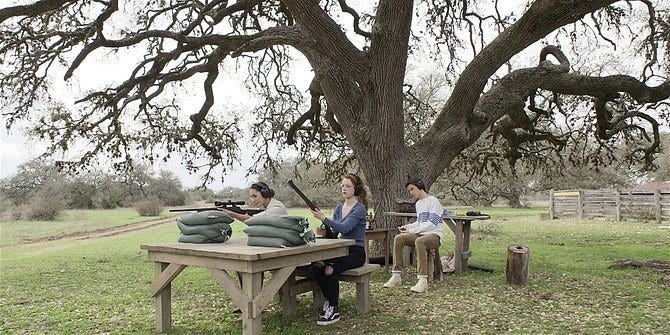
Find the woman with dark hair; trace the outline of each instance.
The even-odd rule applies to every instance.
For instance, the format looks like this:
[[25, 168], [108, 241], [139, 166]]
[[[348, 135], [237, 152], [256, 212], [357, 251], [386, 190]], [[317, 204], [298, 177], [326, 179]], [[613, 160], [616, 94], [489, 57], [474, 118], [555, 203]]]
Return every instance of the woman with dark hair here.
[[[344, 201], [335, 207], [332, 220], [328, 218], [319, 210], [311, 210], [315, 218], [319, 220], [341, 238], [354, 240], [355, 244], [349, 247], [349, 255], [313, 263], [315, 279], [325, 298], [324, 306], [320, 314], [320, 318], [317, 322], [318, 325], [329, 325], [339, 321], [340, 316], [339, 309], [339, 283], [338, 276], [344, 271], [362, 266], [366, 262], [364, 244], [364, 239], [367, 220], [367, 193], [360, 177], [352, 173], [348, 173], [341, 178], [340, 187]], [[317, 228], [316, 235], [324, 235], [324, 229]]]
[[[256, 182], [251, 185], [249, 191], [249, 197], [251, 201], [256, 207], [265, 209], [264, 211], [254, 215], [256, 216], [269, 215], [271, 214], [288, 215], [287, 210], [283, 203], [275, 199], [274, 200], [275, 191], [270, 188], [265, 182]], [[224, 209], [220, 209], [233, 218], [243, 222], [252, 217], [251, 215], [238, 213]]]
[[[270, 188], [265, 182], [256, 182], [251, 185], [249, 191], [249, 197], [252, 203], [258, 208], [264, 208], [264, 211], [256, 214], [253, 216], [260, 216], [273, 214], [284, 215], [288, 215], [287, 210], [283, 203], [275, 199], [274, 200], [275, 191]], [[252, 217], [252, 216], [245, 213], [243, 214], [231, 211], [224, 208], [219, 208], [219, 210], [223, 211], [233, 218], [243, 222]], [[242, 278], [238, 271], [238, 279], [241, 284], [242, 282]], [[241, 311], [238, 307], [233, 313], [240, 313]]]

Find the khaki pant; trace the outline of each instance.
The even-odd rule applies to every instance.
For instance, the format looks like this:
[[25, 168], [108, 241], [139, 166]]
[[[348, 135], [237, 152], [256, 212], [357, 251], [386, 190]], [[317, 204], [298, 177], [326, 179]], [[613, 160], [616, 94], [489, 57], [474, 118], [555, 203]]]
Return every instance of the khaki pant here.
[[418, 266], [417, 274], [423, 276], [428, 276], [427, 259], [427, 252], [431, 249], [436, 249], [440, 247], [440, 237], [436, 234], [421, 235], [414, 233], [400, 233], [394, 237], [393, 253], [394, 271], [402, 271], [403, 252], [405, 246], [414, 247]]

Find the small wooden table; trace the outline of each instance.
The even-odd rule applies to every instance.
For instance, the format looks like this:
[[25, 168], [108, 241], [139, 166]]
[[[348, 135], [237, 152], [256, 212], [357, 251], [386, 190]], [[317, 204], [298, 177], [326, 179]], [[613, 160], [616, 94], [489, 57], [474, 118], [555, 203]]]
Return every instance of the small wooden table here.
[[[174, 243], [141, 245], [140, 249], [147, 250], [149, 259], [155, 263], [155, 278], [150, 291], [155, 298], [156, 309], [155, 318], [157, 331], [164, 332], [171, 328], [171, 283], [188, 265], [205, 267], [211, 272], [214, 278], [231, 298], [235, 306], [242, 310], [242, 334], [253, 335], [261, 334], [262, 324], [261, 313], [293, 272], [297, 266], [320, 260], [348, 255], [348, 246], [354, 244], [354, 240], [342, 239], [319, 239], [314, 243], [298, 247], [284, 248], [246, 246], [247, 238], [242, 238], [233, 238], [223, 243], [209, 244]], [[242, 277], [242, 288], [234, 281], [225, 270], [237, 271]], [[262, 285], [262, 272], [273, 269], [270, 280]]]
[[369, 229], [365, 231], [365, 246], [366, 259], [369, 263], [369, 240], [381, 240], [384, 249], [385, 269], [387, 272], [389, 269], [389, 265], [391, 237], [391, 231], [397, 230], [397, 228], [377, 228], [373, 229]]
[[[468, 264], [468, 260], [471, 255], [470, 247], [471, 227], [471, 222], [474, 220], [484, 220], [489, 218], [489, 216], [453, 216], [442, 216], [443, 220], [455, 235], [454, 257], [454, 274], [462, 274], [463, 269], [467, 269]], [[405, 218], [408, 222], [416, 218], [416, 213], [383, 212], [386, 215]]]

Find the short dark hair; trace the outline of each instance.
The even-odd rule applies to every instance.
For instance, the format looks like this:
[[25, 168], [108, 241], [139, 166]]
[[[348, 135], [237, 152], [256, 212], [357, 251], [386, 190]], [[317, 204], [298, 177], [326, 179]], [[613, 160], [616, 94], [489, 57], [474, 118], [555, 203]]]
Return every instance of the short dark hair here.
[[407, 181], [405, 185], [405, 187], [412, 185], [416, 186], [417, 188], [421, 190], [426, 191], [426, 187], [424, 182], [420, 179], [418, 178], [412, 177], [409, 175], [407, 175]]

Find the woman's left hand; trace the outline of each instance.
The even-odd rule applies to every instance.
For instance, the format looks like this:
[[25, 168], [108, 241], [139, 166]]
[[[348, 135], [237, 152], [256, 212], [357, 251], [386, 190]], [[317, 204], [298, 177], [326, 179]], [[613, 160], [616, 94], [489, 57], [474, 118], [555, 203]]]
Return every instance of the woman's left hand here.
[[315, 210], [309, 209], [312, 213], [314, 217], [320, 221], [321, 221], [325, 220], [325, 214], [319, 210]]

